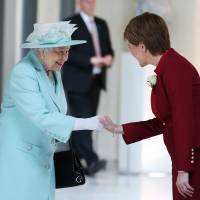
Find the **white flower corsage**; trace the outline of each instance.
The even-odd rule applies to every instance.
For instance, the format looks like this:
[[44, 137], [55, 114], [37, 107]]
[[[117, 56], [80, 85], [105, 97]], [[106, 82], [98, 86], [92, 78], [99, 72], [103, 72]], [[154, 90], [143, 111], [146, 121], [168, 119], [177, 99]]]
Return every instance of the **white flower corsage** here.
[[152, 75], [148, 77], [147, 80], [148, 85], [152, 88], [156, 85], [157, 79], [157, 75]]

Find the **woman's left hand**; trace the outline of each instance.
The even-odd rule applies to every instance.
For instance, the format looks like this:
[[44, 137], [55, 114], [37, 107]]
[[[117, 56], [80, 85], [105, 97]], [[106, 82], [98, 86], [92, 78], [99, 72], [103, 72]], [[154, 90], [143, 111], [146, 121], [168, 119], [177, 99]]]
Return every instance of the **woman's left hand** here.
[[178, 171], [178, 173], [176, 183], [177, 188], [179, 192], [182, 196], [186, 198], [188, 197], [192, 197], [192, 196], [194, 192], [194, 189], [191, 185], [190, 187], [189, 180], [189, 173], [184, 171]]

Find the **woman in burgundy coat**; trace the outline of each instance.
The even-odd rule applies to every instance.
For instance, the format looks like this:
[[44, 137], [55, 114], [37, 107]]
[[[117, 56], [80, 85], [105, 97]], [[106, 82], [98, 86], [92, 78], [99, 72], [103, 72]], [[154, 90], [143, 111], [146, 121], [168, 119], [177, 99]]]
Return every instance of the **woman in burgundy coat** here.
[[128, 41], [128, 46], [132, 54], [139, 62], [142, 68], [149, 64], [156, 66], [155, 75], [148, 81], [152, 87], [151, 104], [155, 118], [146, 121], [134, 122], [121, 125], [117, 125], [112, 122], [109, 117], [103, 119], [102, 122], [109, 131], [116, 133], [122, 133], [123, 138], [127, 144], [133, 143], [156, 135], [163, 134], [164, 142], [171, 157], [172, 163], [173, 187], [173, 200], [182, 200], [186, 198], [192, 200], [200, 200], [200, 78], [198, 73], [192, 64], [170, 47], [170, 42], [168, 30], [164, 21], [161, 17], [151, 13], [145, 13], [132, 19], [127, 26], [124, 33], [124, 38]]

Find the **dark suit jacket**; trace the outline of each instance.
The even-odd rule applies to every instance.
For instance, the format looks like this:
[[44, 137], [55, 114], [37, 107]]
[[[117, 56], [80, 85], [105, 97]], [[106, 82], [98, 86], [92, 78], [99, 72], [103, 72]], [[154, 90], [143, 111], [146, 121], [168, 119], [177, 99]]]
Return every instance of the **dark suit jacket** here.
[[162, 57], [155, 71], [157, 75], [157, 82], [155, 86], [152, 90], [152, 110], [156, 117], [156, 118], [147, 121], [124, 124], [123, 126], [124, 132], [123, 138], [127, 144], [131, 143], [157, 135], [163, 133], [164, 141], [172, 160], [173, 168], [176, 170], [180, 170], [191, 171], [195, 163], [195, 153], [194, 148], [200, 148], [200, 78], [198, 73], [194, 67], [187, 60], [172, 49], [169, 49]]
[[[74, 46], [71, 47], [68, 60], [63, 67], [63, 82], [65, 90], [69, 91], [82, 92], [86, 92], [90, 89], [92, 82], [93, 77], [92, 72], [93, 67], [90, 63], [90, 57], [95, 56], [95, 52], [93, 44], [91, 35], [88, 30], [86, 25], [80, 15], [79, 13], [65, 20], [71, 20], [71, 24], [77, 24], [78, 28], [72, 35], [72, 39], [81, 40], [87, 40], [87, 43], [85, 44]], [[95, 17], [95, 21], [96, 23], [99, 36], [99, 39], [102, 56], [109, 54], [113, 55], [113, 51], [111, 45], [108, 27], [105, 21], [99, 18]], [[101, 85], [105, 90], [106, 67], [102, 67], [103, 70], [101, 74]]]

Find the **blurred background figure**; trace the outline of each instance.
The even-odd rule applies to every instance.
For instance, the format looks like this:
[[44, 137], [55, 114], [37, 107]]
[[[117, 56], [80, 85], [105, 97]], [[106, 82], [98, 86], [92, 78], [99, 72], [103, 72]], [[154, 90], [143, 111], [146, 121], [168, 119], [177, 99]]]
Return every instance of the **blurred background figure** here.
[[[68, 62], [64, 63], [63, 74], [63, 81], [64, 87], [68, 101], [69, 111], [71, 115], [78, 117], [90, 117], [97, 113], [98, 104], [101, 90], [106, 88], [106, 69], [111, 66], [113, 58], [113, 53], [107, 23], [102, 19], [95, 16], [94, 15], [96, 0], [80, 0], [78, 1], [80, 8], [80, 13], [74, 15], [66, 19], [71, 21], [71, 23], [75, 24], [79, 27], [75, 34], [72, 35], [73, 39], [84, 39], [88, 42], [81, 47], [71, 48]], [[87, 175], [93, 175], [106, 166], [106, 161], [99, 158], [93, 147], [92, 131], [84, 131], [84, 138], [81, 131], [77, 132], [72, 134], [72, 145], [81, 158], [86, 162], [85, 171]]]

